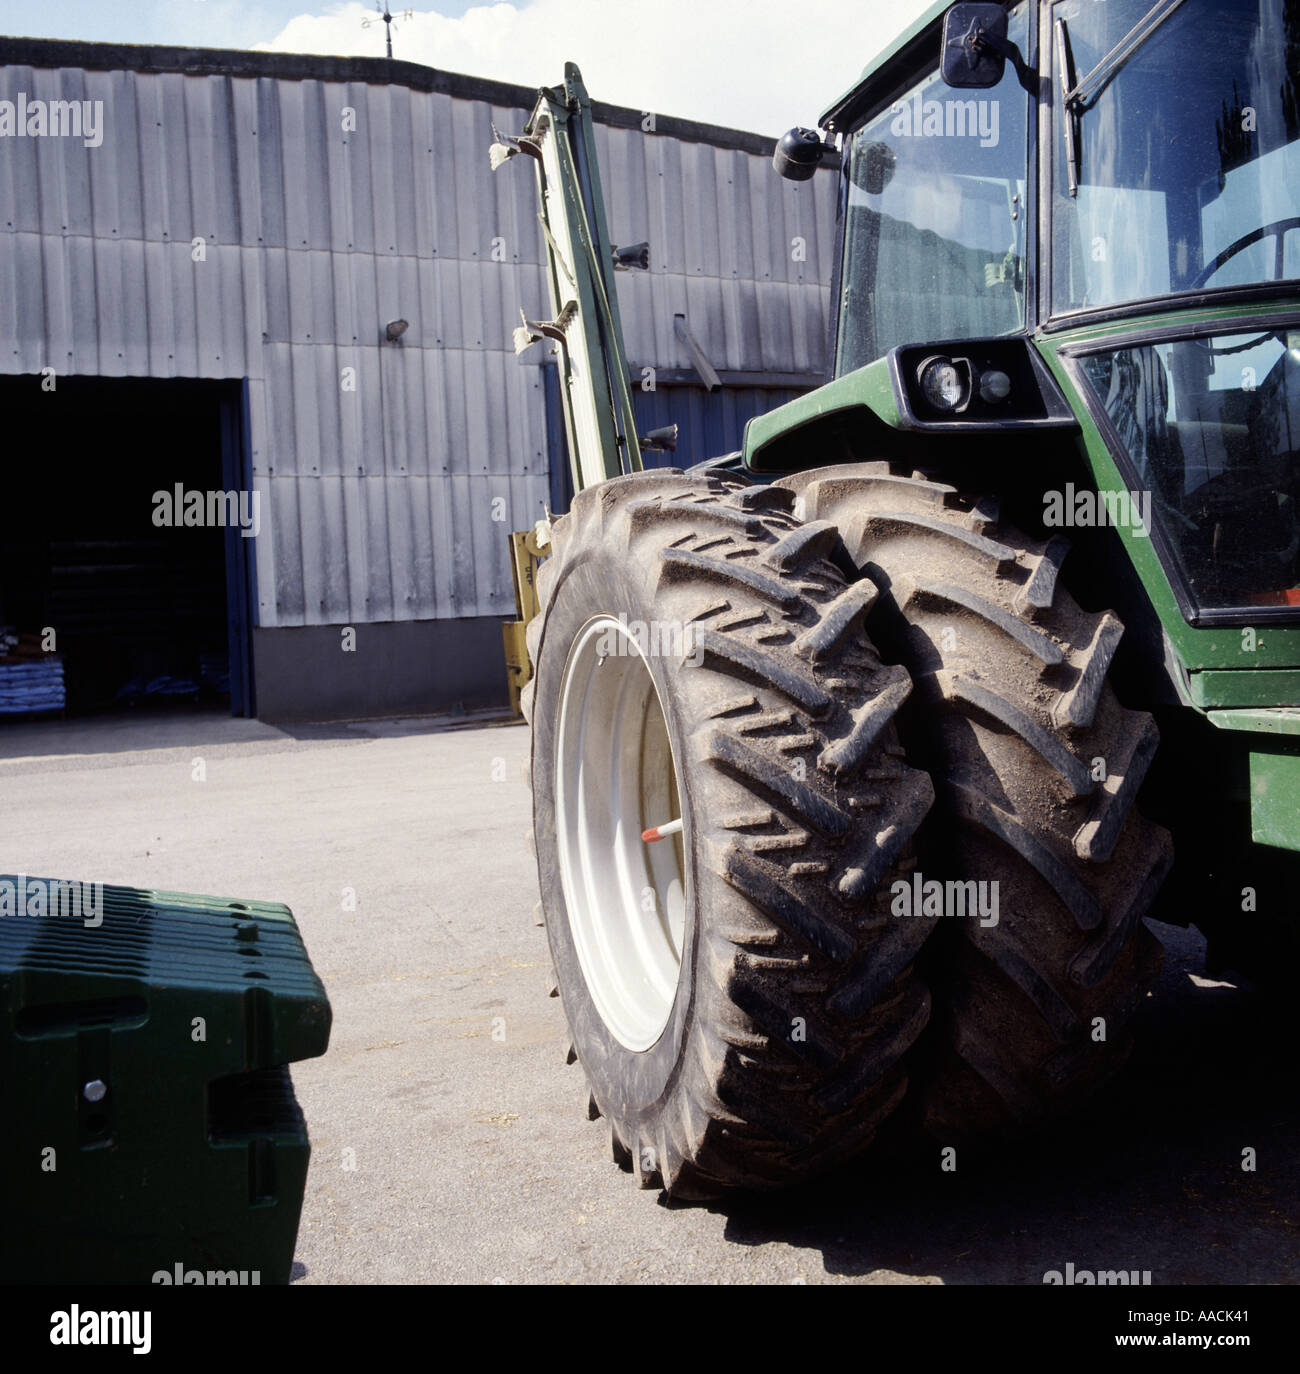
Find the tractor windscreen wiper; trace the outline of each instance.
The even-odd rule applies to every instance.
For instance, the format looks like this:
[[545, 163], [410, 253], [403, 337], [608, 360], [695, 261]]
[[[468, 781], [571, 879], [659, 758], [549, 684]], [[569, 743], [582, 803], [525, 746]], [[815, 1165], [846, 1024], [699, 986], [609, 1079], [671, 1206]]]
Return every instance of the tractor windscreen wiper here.
[[1060, 17], [1055, 20], [1056, 53], [1062, 105], [1070, 196], [1076, 195], [1078, 183], [1078, 123], [1081, 115], [1087, 110], [1124, 65], [1182, 4], [1185, 0], [1159, 0], [1096, 64], [1081, 80], [1075, 82], [1070, 42], [1065, 19]]

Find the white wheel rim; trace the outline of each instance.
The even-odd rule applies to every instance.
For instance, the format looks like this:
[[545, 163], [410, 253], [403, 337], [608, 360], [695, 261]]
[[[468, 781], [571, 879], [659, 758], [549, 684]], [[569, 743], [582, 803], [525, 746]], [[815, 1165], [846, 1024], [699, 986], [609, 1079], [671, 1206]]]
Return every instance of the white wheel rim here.
[[604, 614], [585, 624], [570, 649], [561, 687], [555, 763], [556, 834], [559, 866], [570, 931], [593, 1003], [613, 1036], [630, 1051], [643, 1051], [655, 1044], [668, 1022], [679, 982], [688, 888], [685, 833], [647, 844], [641, 837], [644, 829], [682, 817], [677, 772], [658, 691], [638, 644], [625, 623]]

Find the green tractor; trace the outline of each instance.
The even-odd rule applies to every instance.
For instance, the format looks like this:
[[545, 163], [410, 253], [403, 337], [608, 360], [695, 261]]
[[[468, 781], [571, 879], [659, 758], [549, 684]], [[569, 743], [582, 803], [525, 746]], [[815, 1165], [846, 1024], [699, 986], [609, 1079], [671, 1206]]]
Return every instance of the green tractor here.
[[586, 94], [576, 67], [542, 97], [524, 134], [494, 144], [493, 166], [525, 153], [538, 176], [555, 318], [521, 325], [517, 346], [552, 338], [561, 370], [576, 493], [569, 513], [539, 526], [538, 612], [527, 624], [535, 847], [555, 987], [615, 1157], [642, 1184], [686, 1200], [787, 1185], [864, 1150], [889, 1122], [947, 1145], [990, 1137], [1083, 1105], [1123, 1062], [1162, 952], [1144, 917], [1201, 929], [1213, 964], [1261, 979], [1295, 969], [1300, 820], [1300, 0], [1027, 0], [932, 7], [810, 129], [791, 130], [776, 147], [775, 170], [798, 181], [839, 159], [832, 381], [749, 424], [743, 450], [686, 470], [642, 470], [612, 272], [628, 253], [609, 243]]

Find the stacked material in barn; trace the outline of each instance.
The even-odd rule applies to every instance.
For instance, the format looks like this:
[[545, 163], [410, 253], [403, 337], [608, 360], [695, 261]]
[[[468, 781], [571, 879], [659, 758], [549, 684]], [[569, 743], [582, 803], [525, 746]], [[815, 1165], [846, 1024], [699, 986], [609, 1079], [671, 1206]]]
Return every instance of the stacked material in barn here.
[[64, 710], [66, 702], [62, 660], [56, 655], [44, 653], [36, 635], [19, 635], [11, 627], [0, 627], [0, 717]]
[[200, 685], [188, 676], [180, 676], [164, 673], [152, 676], [147, 674], [134, 677], [120, 688], [115, 695], [115, 700], [133, 705], [146, 700], [193, 699], [199, 695]]

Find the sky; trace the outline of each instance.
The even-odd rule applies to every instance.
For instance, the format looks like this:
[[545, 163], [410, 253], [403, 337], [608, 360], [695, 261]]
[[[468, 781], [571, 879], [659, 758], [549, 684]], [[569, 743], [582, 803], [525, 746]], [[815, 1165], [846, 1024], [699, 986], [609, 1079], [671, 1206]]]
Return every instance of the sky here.
[[[394, 24], [394, 56], [448, 70], [536, 87], [560, 82], [565, 60], [577, 60], [592, 97], [643, 110], [777, 135], [794, 124], [811, 124], [832, 100], [854, 83], [872, 55], [927, 6], [928, 0], [691, 0], [517, 0], [513, 3], [476, 3], [472, 0], [426, 0]], [[384, 56], [384, 26], [361, 22], [376, 13], [374, 4], [320, 0], [0, 0], [0, 33], [109, 42]]]

